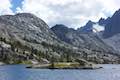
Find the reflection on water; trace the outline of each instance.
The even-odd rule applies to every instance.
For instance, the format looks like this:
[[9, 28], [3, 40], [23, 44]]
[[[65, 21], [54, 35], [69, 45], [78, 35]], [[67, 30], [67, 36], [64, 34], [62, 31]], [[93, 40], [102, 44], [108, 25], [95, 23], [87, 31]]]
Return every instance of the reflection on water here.
[[74, 70], [76, 69], [72, 70], [68, 70], [70, 69], [64, 70], [57, 70], [41, 69], [26, 69], [24, 65], [10, 65], [0, 66], [0, 80], [120, 80], [120, 65], [112, 65], [108, 64], [110, 65], [101, 65], [105, 68], [101, 69], [91, 70]]

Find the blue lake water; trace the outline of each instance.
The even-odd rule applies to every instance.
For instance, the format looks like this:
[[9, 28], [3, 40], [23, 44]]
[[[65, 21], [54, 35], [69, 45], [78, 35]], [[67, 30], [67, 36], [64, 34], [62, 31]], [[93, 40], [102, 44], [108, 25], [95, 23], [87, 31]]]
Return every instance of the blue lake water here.
[[27, 69], [26, 70], [25, 65], [10, 65], [0, 66], [0, 80], [120, 80], [120, 65], [114, 65], [110, 64], [108, 65], [101, 65], [105, 68], [101, 69], [91, 70], [80, 70], [82, 69], [77, 70], [73, 69], [73, 70], [66, 69], [68, 70], [59, 70], [55, 69], [57, 70], [43, 69]]

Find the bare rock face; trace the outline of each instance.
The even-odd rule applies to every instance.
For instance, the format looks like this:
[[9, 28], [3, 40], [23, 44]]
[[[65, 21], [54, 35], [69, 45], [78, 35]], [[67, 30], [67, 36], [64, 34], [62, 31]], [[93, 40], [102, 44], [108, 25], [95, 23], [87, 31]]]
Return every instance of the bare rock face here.
[[106, 26], [105, 28], [104, 35], [103, 33], [104, 38], [108, 38], [113, 36], [119, 33], [120, 33], [120, 10], [118, 10], [118, 12], [117, 10], [111, 18], [109, 22]]

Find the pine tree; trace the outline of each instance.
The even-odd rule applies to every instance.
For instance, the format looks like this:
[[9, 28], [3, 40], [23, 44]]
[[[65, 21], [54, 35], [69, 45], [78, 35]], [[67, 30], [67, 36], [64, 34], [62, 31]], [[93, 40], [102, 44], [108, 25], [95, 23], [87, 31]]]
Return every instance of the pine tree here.
[[54, 64], [55, 60], [55, 59], [52, 55], [51, 60], [51, 68], [54, 68], [55, 66]]
[[15, 51], [15, 47], [12, 43], [11, 45], [11, 49], [14, 53]]

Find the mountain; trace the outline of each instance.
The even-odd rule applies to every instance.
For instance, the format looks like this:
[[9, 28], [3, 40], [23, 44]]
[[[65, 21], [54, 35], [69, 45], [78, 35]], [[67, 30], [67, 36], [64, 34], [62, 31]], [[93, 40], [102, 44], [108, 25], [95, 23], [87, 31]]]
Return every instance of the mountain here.
[[[17, 61], [19, 62], [24, 60], [23, 58], [25, 57], [25, 60], [33, 60], [39, 60], [40, 57], [44, 55], [48, 55], [47, 58], [49, 57], [49, 59], [51, 55], [54, 55], [53, 52], [56, 52], [55, 56], [56, 55], [58, 55], [57, 57], [59, 57], [59, 55], [60, 54], [56, 53], [60, 51], [55, 48], [56, 46], [60, 48], [60, 49], [63, 48], [68, 48], [69, 46], [70, 45], [66, 44], [58, 39], [55, 35], [49, 28], [47, 24], [42, 20], [34, 15], [29, 13], [19, 13], [21, 14], [11, 15], [6, 15], [0, 16], [0, 35], [1, 41], [6, 43], [6, 44], [11, 46], [11, 48], [14, 52], [15, 55], [21, 57], [21, 60], [19, 61], [17, 57], [14, 57], [7, 61], [11, 61], [9, 62], [11, 63], [15, 61]], [[1, 56], [1, 60], [3, 57], [4, 56]], [[64, 51], [60, 53], [62, 53], [65, 51], [63, 50]], [[67, 50], [69, 49], [65, 49]], [[57, 50], [57, 52], [56, 51]]]
[[117, 10], [111, 18], [109, 22], [105, 27], [105, 28], [104, 35], [103, 33], [104, 38], [108, 38], [113, 36], [119, 33], [120, 33], [120, 10], [118, 10], [118, 12]]
[[86, 33], [91, 32], [89, 33], [93, 32], [93, 25], [96, 23], [89, 20], [86, 24], [86, 25], [80, 28], [78, 28], [78, 31], [84, 33]]
[[[78, 31], [71, 28], [67, 28], [66, 26], [60, 25], [55, 25], [60, 27], [54, 27], [50, 29], [48, 25], [42, 20], [34, 15], [29, 13], [18, 13], [20, 14], [12, 15], [6, 15], [0, 16], [0, 61], [2, 61], [6, 63], [28, 63], [35, 62], [46, 63], [50, 62], [53, 57], [56, 62], [59, 61], [74, 61], [79, 58], [81, 58], [92, 62], [101, 63], [118, 63], [119, 61], [119, 55], [115, 54], [115, 52], [112, 48], [108, 46], [99, 39], [100, 38], [95, 35], [91, 34], [80, 34], [82, 33]], [[57, 34], [58, 32], [58, 36]]]
[[107, 55], [108, 56], [110, 54], [117, 54], [113, 52], [117, 52], [115, 50], [104, 43], [96, 34], [92, 33], [82, 33], [77, 30], [75, 30], [71, 28], [65, 27], [67, 26], [60, 24], [58, 24], [54, 26], [50, 29], [57, 35], [57, 36], [59, 39], [65, 42], [81, 49], [81, 47], [84, 51], [84, 49], [88, 51], [87, 54], [97, 56], [95, 57], [99, 59], [97, 60], [101, 59], [98, 57], [102, 56], [103, 58], [103, 55]]
[[51, 28], [51, 29], [61, 40], [66, 42], [70, 43], [70, 39], [67, 38], [65, 34], [69, 33], [67, 32], [71, 33], [75, 31], [74, 29], [70, 28], [67, 27], [67, 26], [60, 24], [58, 24]]
[[60, 24], [58, 24], [54, 26], [50, 29], [57, 35], [57, 36], [59, 39], [65, 42], [73, 45], [77, 47], [87, 48], [96, 49], [111, 50], [111, 48], [104, 43], [96, 34], [90, 33], [82, 33], [78, 31], [80, 30], [75, 30], [71, 28], [65, 27], [67, 26]]

